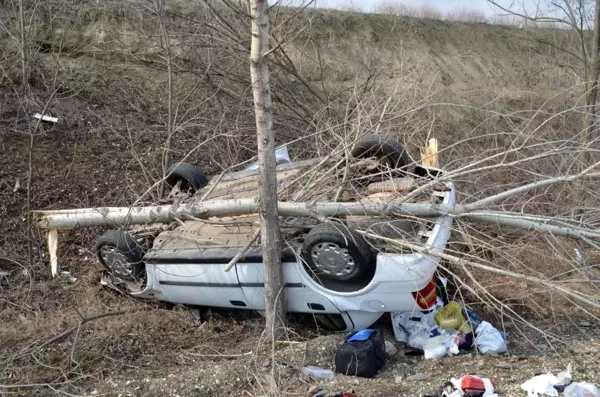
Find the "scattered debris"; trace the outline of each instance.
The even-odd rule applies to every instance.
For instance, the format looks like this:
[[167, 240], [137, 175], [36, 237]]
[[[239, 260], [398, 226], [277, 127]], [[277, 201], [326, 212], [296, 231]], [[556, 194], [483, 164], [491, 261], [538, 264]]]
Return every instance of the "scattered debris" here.
[[562, 385], [566, 386], [570, 385], [572, 382], [572, 367], [570, 363], [567, 366], [567, 367], [566, 371], [559, 372], [556, 376]]
[[391, 342], [389, 341], [385, 341], [385, 350], [386, 354], [388, 357], [392, 357], [396, 355], [398, 351], [398, 350], [395, 345]]
[[335, 359], [336, 372], [348, 375], [370, 378], [374, 377], [383, 366], [385, 362], [385, 344], [382, 331], [378, 329], [363, 329], [355, 332], [350, 335], [342, 345], [338, 348]]
[[476, 336], [476, 344], [479, 350], [484, 354], [486, 354], [490, 352], [498, 354], [507, 352], [507, 346], [505, 340], [497, 329], [493, 327], [490, 323], [483, 321], [477, 328], [475, 332]]
[[202, 321], [202, 314], [199, 308], [193, 308], [189, 310], [191, 314], [195, 321]]
[[57, 123], [58, 121], [58, 117], [54, 117], [46, 114], [43, 115], [39, 113], [35, 113], [35, 114], [31, 116], [36, 119], [40, 119], [43, 121], [54, 123]]
[[[450, 350], [453, 344], [453, 340], [455, 335], [450, 335], [446, 332], [442, 330], [440, 335], [436, 336], [425, 341], [423, 345], [424, 355], [425, 359], [437, 359], [442, 358], [449, 354], [449, 350]], [[459, 352], [457, 348], [455, 353], [454, 353], [454, 349], [451, 354], [455, 354]]]
[[[291, 161], [291, 160], [287, 146], [285, 146], [275, 149], [276, 164], [279, 165], [292, 162]], [[258, 169], [259, 164], [257, 160], [246, 167], [246, 170], [253, 170]]]
[[318, 367], [314, 366], [307, 366], [302, 369], [304, 373], [315, 379], [321, 379], [334, 378], [335, 374], [331, 370]]
[[[463, 308], [458, 302], [451, 301], [445, 306], [440, 305], [440, 299], [433, 309], [427, 313], [419, 312], [392, 313], [392, 322], [395, 336], [398, 341], [407, 343], [410, 347], [424, 352], [426, 359], [440, 358], [459, 354], [462, 351], [471, 349], [475, 343], [484, 355], [495, 356], [507, 352], [506, 338], [507, 334], [499, 331], [489, 323], [480, 320], [476, 313], [467, 308]], [[475, 334], [472, 329], [476, 329]]]
[[558, 391], [556, 387], [561, 385], [560, 380], [554, 375], [550, 373], [538, 375], [528, 380], [521, 385], [521, 389], [527, 392], [529, 397], [537, 397], [541, 395], [554, 396], [558, 396]]
[[435, 316], [436, 323], [443, 329], [455, 329], [459, 331], [464, 334], [468, 334], [472, 332], [472, 330], [467, 320], [463, 314], [463, 309], [460, 304], [454, 301], [451, 301], [445, 306], [439, 310]]
[[484, 377], [473, 375], [466, 375], [468, 376], [459, 377], [451, 379], [451, 381], [445, 383], [442, 388], [441, 397], [460, 397], [464, 396], [483, 397], [498, 397], [495, 392], [496, 384], [493, 380]]
[[423, 342], [430, 337], [437, 336], [429, 333], [437, 328], [435, 323], [434, 314], [444, 306], [442, 300], [438, 298], [433, 310], [427, 314], [419, 311], [409, 312], [399, 312], [391, 313], [392, 323], [395, 337], [397, 341], [406, 343], [410, 346], [416, 349], [423, 350]]
[[428, 381], [430, 378], [430, 376], [425, 374], [417, 374], [410, 376], [405, 380], [410, 381], [419, 382], [424, 381]]
[[20, 187], [20, 183], [19, 179], [16, 179], [16, 181], [13, 189], [13, 193], [15, 193], [19, 191]]
[[591, 383], [585, 382], [577, 382], [571, 384], [564, 389], [564, 393], [565, 397], [600, 397], [600, 391], [597, 386]]
[[9, 277], [11, 273], [7, 271], [0, 269], [0, 284], [3, 281], [7, 281], [8, 283], [8, 275]]
[[77, 278], [71, 275], [72, 274], [68, 271], [61, 271], [61, 273], [60, 273], [62, 278], [70, 282], [70, 283], [74, 283], [77, 282]]
[[482, 322], [478, 315], [472, 310], [465, 306], [464, 311], [470, 323], [472, 329], [477, 329], [481, 323]]

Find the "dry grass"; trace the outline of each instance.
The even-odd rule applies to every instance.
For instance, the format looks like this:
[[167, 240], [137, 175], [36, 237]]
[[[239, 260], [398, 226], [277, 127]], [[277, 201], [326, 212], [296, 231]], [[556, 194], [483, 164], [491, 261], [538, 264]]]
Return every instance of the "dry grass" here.
[[[17, 58], [9, 46], [3, 47], [0, 104], [0, 220], [0, 268], [12, 272], [0, 295], [0, 355], [3, 359], [0, 385], [51, 383], [23, 390], [28, 395], [51, 395], [54, 389], [78, 395], [95, 389], [139, 395], [190, 395], [259, 395], [268, 387], [273, 358], [261, 339], [261, 320], [215, 316], [206, 324], [197, 323], [185, 309], [136, 301], [100, 287], [92, 268], [94, 261], [90, 251], [100, 230], [69, 232], [61, 235], [61, 264], [79, 279], [75, 284], [50, 279], [42, 236], [36, 235], [34, 266], [25, 266], [24, 189], [13, 191], [17, 179], [23, 187], [26, 170], [28, 113], [39, 110], [48, 94], [46, 86], [58, 59], [60, 90], [48, 109], [62, 120], [56, 127], [45, 126], [35, 148], [34, 208], [86, 207], [130, 204], [158, 180], [160, 173], [161, 147], [165, 140], [165, 71], [154, 42], [131, 22], [134, 8], [122, 13], [90, 9], [69, 20], [67, 14], [55, 22], [73, 33], [67, 42], [48, 30], [39, 43], [46, 51], [64, 45], [60, 59], [54, 51], [35, 54], [30, 91], [26, 95], [10, 83], [18, 80]], [[573, 171], [580, 127], [579, 90], [572, 73], [560, 66], [567, 61], [542, 44], [516, 38], [521, 33], [504, 27], [474, 26], [378, 16], [312, 11], [298, 18], [296, 24], [310, 26], [285, 47], [310, 84], [327, 94], [328, 106], [321, 106], [297, 80], [277, 68], [275, 77], [277, 143], [305, 137], [291, 148], [294, 159], [330, 154], [364, 133], [387, 133], [404, 142], [413, 158], [418, 158], [418, 148], [432, 135], [440, 139], [442, 164], [452, 171], [503, 153], [510, 147], [524, 145], [522, 150], [486, 163], [492, 167], [455, 176], [461, 201], [472, 201], [536, 178]], [[174, 18], [169, 28], [191, 40], [179, 44], [186, 70], [175, 74], [180, 120], [171, 158], [184, 158], [213, 175], [255, 154], [254, 120], [247, 85], [247, 63], [228, 52], [183, 51], [202, 34], [193, 30], [196, 22]], [[509, 328], [518, 354], [547, 341], [542, 333], [532, 333], [513, 312], [548, 333], [579, 338], [594, 331], [580, 326], [581, 318], [593, 318], [562, 295], [526, 281], [492, 275], [481, 270], [448, 266], [469, 288], [459, 288], [456, 296], [477, 308], [481, 315]], [[470, 245], [453, 245], [451, 253], [524, 274], [546, 278], [597, 299], [597, 247], [585, 248], [565, 240], [460, 222], [452, 240], [459, 241], [461, 229], [471, 235]], [[354, 379], [336, 378], [333, 388], [356, 387], [361, 397], [402, 393], [413, 396], [456, 372], [462, 362], [476, 360], [475, 368], [514, 383], [540, 368], [551, 369], [547, 361], [531, 358], [509, 362], [514, 371], [490, 370], [490, 359], [464, 358], [425, 364], [400, 356], [393, 359], [381, 379], [354, 384]], [[314, 339], [315, 327], [298, 327], [292, 344], [279, 346], [275, 354], [279, 385], [291, 395], [300, 395], [308, 382], [297, 370], [305, 364], [330, 366], [339, 335]], [[573, 207], [572, 185], [505, 201], [501, 209], [566, 216]], [[123, 310], [127, 314], [93, 321], [61, 341], [17, 359], [7, 360], [16, 353], [39, 345], [78, 323], [81, 315], [85, 316]], [[597, 350], [575, 341], [579, 356], [562, 349], [565, 359], [549, 359], [554, 367], [575, 359], [585, 380], [600, 376], [585, 361], [597, 361]], [[430, 385], [395, 384], [394, 379], [416, 371], [434, 372]], [[590, 183], [585, 204], [588, 225], [597, 226], [597, 201]], [[584, 252], [589, 261], [575, 262], [572, 251], [576, 247]], [[152, 16], [143, 13], [142, 29], [152, 29]], [[540, 31], [530, 34], [555, 36], [556, 40], [567, 40], [559, 34]], [[209, 82], [198, 70], [211, 70]], [[189, 10], [188, 18], [200, 18], [196, 10]], [[466, 270], [481, 284], [475, 287]], [[107, 36], [98, 35], [100, 27], [107, 30]], [[593, 141], [586, 149], [596, 154]], [[153, 189], [147, 201], [157, 200]], [[548, 157], [532, 159], [543, 152]]]

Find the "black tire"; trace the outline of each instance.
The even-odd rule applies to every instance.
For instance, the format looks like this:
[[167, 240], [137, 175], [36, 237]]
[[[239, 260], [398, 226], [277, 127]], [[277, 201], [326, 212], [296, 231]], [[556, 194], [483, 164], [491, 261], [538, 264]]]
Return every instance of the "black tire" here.
[[[144, 251], [133, 237], [129, 233], [119, 230], [108, 230], [98, 240], [95, 249], [96, 254], [101, 264], [109, 273], [118, 278], [124, 280], [133, 281], [137, 280], [145, 274], [145, 265], [143, 262]], [[106, 263], [104, 256], [108, 253], [117, 253], [126, 259], [128, 267], [130, 265], [130, 271], [124, 268], [120, 269], [113, 268], [110, 263]]]
[[[375, 262], [375, 256], [370, 246], [363, 236], [353, 231], [349, 230], [342, 225], [335, 225], [328, 223], [323, 223], [311, 229], [304, 241], [302, 249], [302, 257], [309, 269], [315, 276], [333, 280], [340, 280], [345, 281], [355, 279], [359, 279], [364, 275], [369, 274]], [[335, 246], [344, 250], [342, 254], [329, 260], [326, 253], [332, 249], [336, 250]], [[348, 267], [340, 269], [345, 263], [341, 260], [351, 260], [352, 264], [348, 264]], [[322, 257], [321, 261], [328, 260], [324, 263], [320, 263], [319, 256]], [[326, 254], [319, 255], [319, 251]], [[347, 255], [350, 258], [343, 258]]]
[[351, 153], [352, 157], [357, 159], [375, 157], [382, 165], [386, 165], [392, 169], [400, 169], [405, 170], [411, 163], [410, 158], [402, 145], [397, 141], [385, 136], [379, 135], [367, 135], [359, 140], [352, 149]]
[[327, 331], [336, 332], [344, 331], [347, 327], [345, 322], [341, 315], [331, 314], [317, 314], [313, 313], [315, 320], [319, 327]]
[[182, 162], [171, 165], [166, 171], [166, 177], [165, 181], [168, 187], [171, 189], [180, 181], [182, 181], [181, 190], [183, 191], [187, 191], [193, 194], [208, 184], [208, 180], [203, 171], [191, 164]]

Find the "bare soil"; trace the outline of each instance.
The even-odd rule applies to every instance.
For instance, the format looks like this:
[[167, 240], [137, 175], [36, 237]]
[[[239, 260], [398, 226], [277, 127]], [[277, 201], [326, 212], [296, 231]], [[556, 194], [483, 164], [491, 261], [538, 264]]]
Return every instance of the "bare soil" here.
[[[300, 369], [308, 364], [332, 369], [335, 351], [345, 335], [329, 334], [318, 328], [310, 318], [294, 319], [287, 343], [278, 344], [272, 352], [261, 336], [264, 321], [254, 314], [213, 314], [204, 323], [193, 318], [188, 309], [160, 303], [138, 301], [100, 286], [92, 249], [101, 230], [91, 229], [60, 233], [60, 268], [76, 278], [51, 279], [43, 234], [34, 231], [32, 266], [27, 265], [26, 188], [29, 169], [30, 113], [41, 111], [48, 96], [47, 85], [52, 79], [52, 53], [39, 53], [35, 59], [30, 91], [24, 94], [9, 83], [19, 65], [3, 59], [8, 71], [0, 83], [0, 269], [10, 274], [0, 279], [0, 395], [12, 396], [91, 395], [122, 396], [259, 396], [267, 393], [274, 376], [283, 396], [304, 396], [307, 386], [320, 382], [305, 377]], [[485, 154], [492, 144], [487, 134], [508, 130], [525, 117], [520, 113], [493, 120], [489, 112], [529, 112], [560, 89], [570, 86], [575, 77], [558, 62], [549, 64], [550, 50], [529, 40], [516, 40], [514, 29], [413, 20], [391, 29], [392, 21], [373, 16], [341, 15], [318, 13], [316, 37], [326, 49], [321, 73], [301, 47], [289, 51], [317, 85], [353, 87], [354, 80], [372, 66], [363, 59], [384, 59], [384, 74], [378, 84], [386, 90], [394, 88], [401, 106], [421, 106], [421, 96], [440, 103], [458, 102], [475, 108], [432, 106], [400, 119], [405, 124], [385, 126], [408, 142], [421, 142], [432, 129], [446, 148], [476, 131], [481, 137], [443, 153], [442, 159], [450, 168]], [[67, 34], [77, 55], [62, 54], [61, 90], [47, 109], [61, 120], [57, 125], [44, 124], [35, 139], [32, 160], [32, 206], [36, 209], [129, 205], [159, 178], [165, 138], [165, 71], [148, 59], [114, 55], [103, 41], [79, 42], [85, 37], [99, 38], [114, 15], [87, 25], [78, 20]], [[320, 383], [332, 391], [354, 389], [358, 396], [415, 396], [435, 392], [446, 379], [469, 373], [484, 374], [497, 380], [502, 396], [524, 396], [518, 385], [538, 372], [562, 370], [572, 362], [575, 380], [600, 382], [600, 352], [597, 317], [530, 283], [474, 272], [475, 276], [505, 307], [477, 305], [480, 315], [509, 332], [509, 356], [485, 357], [473, 354], [433, 361], [405, 355], [402, 345], [375, 380], [338, 376]], [[245, 79], [237, 86], [225, 79], [217, 81], [235, 92], [222, 95], [223, 106], [202, 97], [183, 102], [180, 114], [190, 111], [194, 117], [179, 132], [171, 156], [201, 166], [210, 176], [254, 154], [254, 122]], [[571, 267], [566, 263], [574, 245], [565, 244], [560, 253], [532, 238], [510, 252], [503, 247], [525, 237], [491, 228], [477, 234], [487, 245], [472, 254], [512, 270], [558, 277]], [[519, 182], [515, 171], [502, 169], [473, 180], [458, 180], [466, 195], [492, 192]], [[282, 106], [275, 118], [279, 143], [309, 131], [293, 117], [283, 118]], [[580, 118], [564, 116], [536, 134], [569, 134]], [[295, 148], [294, 156], [310, 156], [329, 149], [321, 136], [311, 146]], [[539, 330], [507, 320], [505, 309], [510, 307]], [[560, 199], [553, 196], [552, 204], [539, 204], [539, 212], [560, 213]], [[120, 312], [124, 314], [94, 320], [77, 329], [81, 317]], [[288, 80], [282, 81], [300, 97], [306, 94]], [[177, 83], [183, 87], [193, 85], [182, 72]], [[382, 321], [387, 340], [393, 341], [390, 324]], [[202, 94], [213, 98], [211, 85], [200, 85]], [[426, 381], [407, 380], [414, 373], [428, 376]], [[459, 297], [470, 303], [478, 300], [467, 294]], [[501, 149], [505, 143], [501, 135], [494, 144]], [[375, 104], [374, 121], [379, 118], [379, 107]], [[145, 200], [152, 201], [156, 195], [154, 189]], [[149, 43], [134, 43], [139, 49]]]

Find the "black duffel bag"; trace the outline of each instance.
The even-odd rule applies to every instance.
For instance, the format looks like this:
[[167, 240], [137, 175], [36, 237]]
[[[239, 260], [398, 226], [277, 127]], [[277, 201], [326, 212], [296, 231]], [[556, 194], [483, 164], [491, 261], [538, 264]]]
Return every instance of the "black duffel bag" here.
[[363, 329], [355, 332], [349, 336], [341, 346], [337, 350], [335, 363], [337, 373], [341, 373], [346, 375], [370, 378], [374, 377], [383, 366], [385, 362], [385, 345], [383, 333], [380, 329]]

